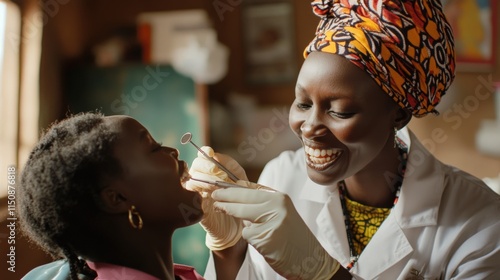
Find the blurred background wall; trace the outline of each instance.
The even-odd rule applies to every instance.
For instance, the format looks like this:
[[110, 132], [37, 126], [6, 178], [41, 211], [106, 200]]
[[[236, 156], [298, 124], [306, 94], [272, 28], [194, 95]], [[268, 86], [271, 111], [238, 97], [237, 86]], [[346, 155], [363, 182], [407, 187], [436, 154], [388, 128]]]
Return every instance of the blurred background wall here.
[[[255, 2], [235, 0], [187, 1], [121, 0], [50, 0], [41, 2], [40, 9], [46, 16], [44, 20], [39, 79], [40, 93], [38, 128], [42, 130], [55, 120], [63, 118], [67, 113], [71, 94], [68, 90], [67, 82], [72, 70], [83, 66], [95, 66], [96, 58], [93, 50], [114, 38], [130, 39], [132, 47], [137, 46], [137, 18], [139, 14], [147, 12], [190, 10], [199, 9], [206, 11], [217, 34], [218, 40], [229, 49], [228, 72], [219, 82], [203, 85], [207, 103], [203, 105], [207, 111], [207, 134], [200, 145], [211, 145], [218, 151], [228, 153], [237, 159], [246, 169], [250, 180], [256, 180], [265, 162], [283, 150], [299, 147], [299, 143], [289, 131], [287, 121], [288, 109], [294, 98], [294, 81], [303, 60], [302, 51], [313, 37], [318, 20], [311, 12], [309, 1], [300, 0], [280, 1], [266, 1], [272, 4], [286, 4], [287, 13], [283, 12], [282, 6], [270, 6], [263, 10], [253, 6]], [[458, 167], [480, 178], [497, 178], [500, 173], [500, 157], [482, 152], [476, 145], [476, 135], [486, 120], [494, 120], [500, 112], [495, 112], [495, 81], [500, 81], [500, 55], [496, 55], [492, 65], [461, 64], [452, 87], [438, 108], [441, 115], [411, 120], [410, 127], [424, 143], [431, 152], [444, 162]], [[38, 264], [46, 262], [48, 258], [36, 250], [19, 249], [20, 265], [16, 277], [3, 279], [16, 279]], [[252, 54], [266, 53], [266, 47], [273, 42], [284, 42], [290, 43], [281, 49], [288, 53], [287, 61], [275, 60], [272, 64], [252, 58]], [[129, 56], [119, 63], [141, 63], [143, 58], [142, 50], [131, 49]], [[493, 27], [495, 44], [499, 47], [500, 29], [497, 22]], [[7, 234], [2, 226], [0, 240], [3, 251]], [[269, 18], [282, 19], [281, 25], [275, 25]], [[267, 76], [251, 76], [252, 71], [258, 74], [267, 71]], [[497, 17], [500, 12], [500, 4], [492, 11]], [[267, 31], [266, 25], [282, 31], [277, 32]], [[25, 24], [30, 24], [30, 18], [23, 18]], [[269, 60], [273, 60], [273, 52], [268, 52]], [[261, 34], [257, 38], [255, 32]]]
[[[250, 145], [249, 135], [241, 135], [241, 123], [227, 127], [227, 118], [232, 118], [232, 113], [241, 112], [238, 107], [242, 104], [255, 105], [254, 109], [266, 113], [270, 116], [281, 117], [275, 110], [287, 110], [294, 98], [294, 79], [272, 83], [261, 84], [249, 82], [245, 73], [247, 63], [245, 54], [251, 46], [245, 43], [245, 25], [254, 23], [245, 23], [243, 19], [244, 13], [248, 6], [245, 1], [120, 1], [72, 0], [60, 6], [44, 27], [43, 49], [41, 75], [41, 101], [40, 126], [44, 127], [53, 120], [66, 114], [65, 95], [62, 89], [65, 67], [85, 60], [93, 47], [111, 37], [120, 29], [135, 26], [137, 15], [144, 12], [195, 9], [204, 9], [209, 14], [220, 42], [229, 48], [230, 55], [227, 75], [221, 81], [208, 86], [208, 96], [213, 119], [211, 124], [211, 144], [219, 150], [229, 150], [236, 158], [244, 150], [242, 145], [238, 154], [238, 147], [244, 140], [258, 152], [264, 152], [269, 157], [274, 156], [277, 151], [266, 150], [264, 146], [271, 146], [287, 129], [280, 130], [274, 135], [263, 136], [266, 140]], [[496, 177], [500, 171], [500, 163], [498, 157], [480, 153], [475, 146], [475, 137], [483, 119], [495, 119], [494, 99], [495, 91], [493, 83], [500, 80], [500, 56], [496, 55], [494, 63], [491, 67], [477, 67], [473, 65], [460, 66], [452, 88], [445, 97], [443, 103], [438, 109], [445, 114], [412, 120], [410, 126], [420, 138], [428, 139], [428, 148], [443, 161], [463, 169], [479, 177]], [[308, 1], [290, 1], [293, 19], [289, 27], [294, 33], [292, 40], [293, 47], [292, 65], [295, 76], [303, 60], [302, 50], [313, 36], [318, 19], [312, 13]], [[252, 163], [260, 159], [248, 150], [244, 163], [249, 166], [250, 178], [257, 179], [262, 163]], [[447, 136], [432, 140], [433, 128], [441, 128]], [[482, 99], [477, 102], [471, 98], [482, 84]], [[494, 39], [497, 47], [499, 28], [492, 26], [495, 35]], [[258, 138], [259, 128], [253, 128], [254, 137]], [[285, 147], [293, 147], [298, 143], [286, 143]], [[494, 13], [498, 14], [500, 5], [496, 5]]]

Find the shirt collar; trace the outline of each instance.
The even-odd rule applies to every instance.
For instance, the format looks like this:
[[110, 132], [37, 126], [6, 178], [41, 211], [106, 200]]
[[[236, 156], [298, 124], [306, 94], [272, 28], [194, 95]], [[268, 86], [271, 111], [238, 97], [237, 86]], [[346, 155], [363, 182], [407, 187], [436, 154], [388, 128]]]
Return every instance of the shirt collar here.
[[[87, 261], [87, 263], [91, 269], [93, 269], [98, 275], [97, 280], [134, 280], [138, 279], [145, 280], [160, 280], [153, 276], [142, 271], [127, 267], [106, 263], [93, 262]], [[196, 272], [194, 267], [178, 264], [174, 264], [174, 274], [182, 279], [198, 279], [200, 280], [205, 279]]]
[[158, 278], [144, 272], [131, 268], [107, 263], [93, 262], [87, 261], [87, 263], [91, 269], [93, 269], [98, 275], [97, 280], [124, 280], [128, 279], [132, 280], [134, 279], [149, 280], [159, 280]]

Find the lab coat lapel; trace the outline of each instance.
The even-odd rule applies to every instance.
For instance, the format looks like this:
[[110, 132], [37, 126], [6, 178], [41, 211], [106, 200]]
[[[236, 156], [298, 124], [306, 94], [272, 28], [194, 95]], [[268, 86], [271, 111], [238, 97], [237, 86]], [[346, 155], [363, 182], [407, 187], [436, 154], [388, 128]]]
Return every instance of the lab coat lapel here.
[[407, 168], [401, 189], [401, 194], [399, 200], [400, 205], [396, 205], [393, 210], [398, 223], [402, 229], [423, 226], [429, 226], [437, 224], [438, 212], [444, 186], [443, 181], [445, 180], [442, 168], [434, 158], [415, 137], [410, 131], [410, 136], [412, 140], [412, 144], [408, 159]]
[[[366, 279], [371, 279], [382, 273], [413, 252], [413, 249], [403, 230], [407, 228], [432, 225], [436, 223], [440, 201], [443, 190], [443, 173], [434, 162], [433, 157], [414, 136], [412, 132], [406, 131], [402, 137], [407, 144], [411, 143], [407, 170], [403, 183], [399, 201], [362, 253], [358, 262], [351, 271], [354, 274]], [[316, 235], [319, 241], [332, 257], [336, 259], [345, 267], [349, 262], [350, 255], [340, 202], [336, 185], [332, 187], [327, 187], [316, 184], [307, 178], [299, 198], [323, 204], [316, 218], [317, 230]]]
[[412, 252], [414, 251], [403, 231], [399, 226], [394, 216], [389, 216], [383, 223], [377, 232], [359, 257], [358, 261], [354, 266], [351, 271], [354, 275], [358, 275], [364, 279], [372, 279], [394, 265]]
[[323, 208], [320, 212], [316, 220], [319, 230], [317, 236], [323, 246], [328, 252], [328, 253], [343, 265], [345, 266], [349, 263], [350, 253], [344, 223], [343, 215], [337, 214], [342, 212], [339, 199], [338, 192], [332, 192], [329, 197]]
[[366, 279], [373, 279], [396, 264], [405, 257], [412, 253], [413, 249], [409, 241], [404, 232], [406, 228], [429, 226], [435, 225], [437, 221], [439, 205], [443, 191], [443, 174], [433, 157], [414, 136], [412, 132], [408, 132], [412, 143], [409, 155], [407, 167], [398, 204], [392, 209], [391, 213], [378, 230], [362, 253], [357, 263], [351, 271], [354, 274]]
[[317, 230], [316, 236], [318, 240], [329, 254], [345, 266], [349, 261], [350, 254], [343, 220], [342, 211], [340, 204], [339, 196], [336, 184], [333, 186], [324, 186], [316, 184], [308, 178], [301, 193], [301, 199], [307, 200], [323, 204], [323, 206], [316, 218]]

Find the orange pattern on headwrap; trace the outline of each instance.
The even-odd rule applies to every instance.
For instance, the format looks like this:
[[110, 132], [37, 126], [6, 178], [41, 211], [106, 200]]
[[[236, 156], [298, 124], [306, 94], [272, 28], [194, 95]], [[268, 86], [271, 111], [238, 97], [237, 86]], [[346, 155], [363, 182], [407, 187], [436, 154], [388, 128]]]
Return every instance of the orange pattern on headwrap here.
[[454, 78], [455, 62], [454, 42], [451, 28], [445, 17], [439, 0], [409, 0], [405, 1], [389, 0], [316, 0], [312, 2], [313, 12], [321, 18], [316, 31], [316, 36], [304, 51], [304, 57], [314, 51], [326, 52], [341, 55], [370, 74], [377, 84], [403, 108], [410, 110], [414, 116], [421, 117], [431, 113], [437, 113], [435, 107], [446, 92]]

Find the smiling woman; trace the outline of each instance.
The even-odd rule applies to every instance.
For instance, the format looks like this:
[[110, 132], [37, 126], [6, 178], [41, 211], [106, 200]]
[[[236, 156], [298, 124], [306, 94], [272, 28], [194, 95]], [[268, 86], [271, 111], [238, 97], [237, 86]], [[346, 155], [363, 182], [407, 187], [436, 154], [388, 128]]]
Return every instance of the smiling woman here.
[[[496, 267], [500, 256], [499, 233], [500, 198], [480, 180], [436, 159], [406, 126], [413, 117], [418, 118], [438, 113], [436, 107], [447, 92], [455, 76], [455, 56], [452, 30], [444, 15], [440, 0], [393, 0], [381, 1], [359, 0], [316, 0], [311, 3], [314, 14], [320, 18], [314, 37], [304, 51], [305, 60], [298, 75], [294, 101], [290, 108], [289, 125], [303, 145], [301, 149], [284, 152], [266, 165], [257, 184], [247, 183], [254, 188], [263, 185], [275, 189], [272, 193], [254, 189], [234, 188], [212, 191], [213, 206], [234, 220], [220, 218], [212, 227], [225, 231], [206, 231], [212, 239], [219, 240], [217, 246], [209, 247], [212, 252], [205, 276], [220, 279], [493, 279], [500, 279], [500, 272]], [[191, 172], [224, 179], [214, 164], [195, 165], [204, 158], [199, 157], [192, 163]], [[239, 233], [229, 240], [223, 238], [230, 232]], [[204, 189], [202, 183], [192, 186], [188, 182], [188, 187]], [[240, 218], [244, 223], [233, 223]]]

